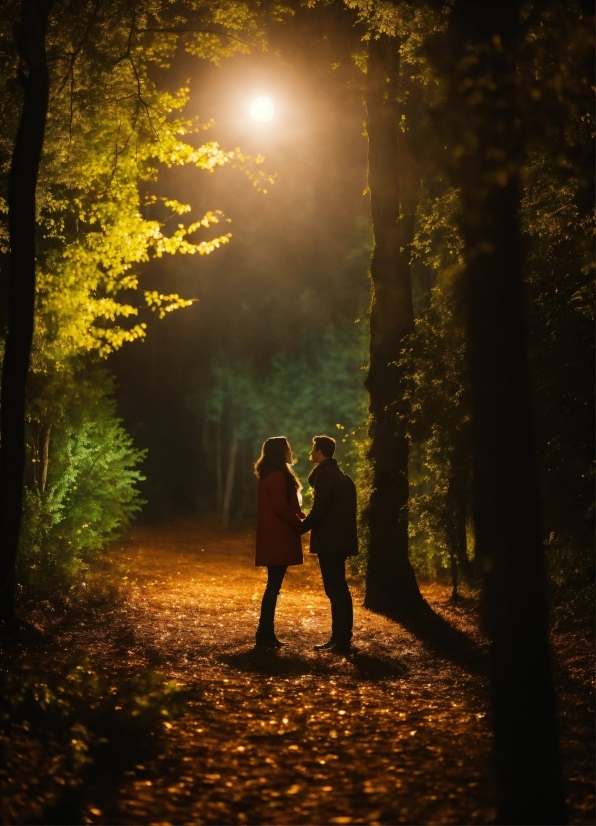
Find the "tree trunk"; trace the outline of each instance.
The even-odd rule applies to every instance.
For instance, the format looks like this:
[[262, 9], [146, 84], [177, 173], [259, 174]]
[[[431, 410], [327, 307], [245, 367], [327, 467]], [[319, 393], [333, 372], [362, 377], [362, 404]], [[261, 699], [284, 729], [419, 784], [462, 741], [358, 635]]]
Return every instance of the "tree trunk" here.
[[207, 403], [204, 408], [203, 424], [202, 429], [202, 446], [204, 451], [207, 456], [210, 454], [209, 429], [210, 418], [209, 417], [209, 409]]
[[452, 556], [456, 561], [462, 579], [469, 585], [478, 584], [476, 578], [473, 565], [468, 556], [467, 549], [467, 521], [468, 503], [467, 499], [468, 477], [467, 469], [460, 470], [454, 469], [452, 478], [450, 482], [447, 497], [447, 505], [449, 509], [449, 545]]
[[395, 403], [403, 393], [401, 372], [395, 363], [400, 357], [404, 337], [413, 331], [414, 321], [409, 260], [414, 227], [415, 199], [412, 195], [411, 177], [407, 174], [413, 167], [391, 98], [393, 91], [386, 78], [398, 78], [399, 62], [399, 40], [383, 36], [370, 42], [367, 75], [368, 174], [374, 242], [371, 264], [372, 296], [370, 315], [370, 362], [366, 385], [369, 393], [368, 458], [371, 468], [371, 490], [365, 513], [369, 539], [369, 552], [366, 582], [365, 608], [395, 617], [413, 615], [424, 605], [408, 555], [408, 469], [409, 447], [403, 423], [395, 414]]
[[9, 317], [0, 393], [0, 618], [9, 622], [15, 619], [15, 568], [21, 521], [25, 459], [25, 416], [26, 388], [34, 325], [35, 279], [35, 235], [36, 187], [48, 107], [49, 81], [45, 49], [45, 36], [51, 0], [22, 0], [20, 24], [17, 29], [17, 44], [20, 57], [27, 70], [20, 73], [24, 98], [23, 107], [15, 141], [9, 179], [8, 196], [10, 256], [8, 311]]
[[222, 519], [224, 526], [228, 528], [229, 522], [231, 500], [235, 475], [237, 450], [238, 444], [236, 429], [233, 428], [227, 467], [226, 480], [223, 504]]
[[491, 642], [492, 689], [497, 788], [497, 822], [504, 824], [561, 824], [566, 822], [560, 767], [545, 602], [545, 580], [528, 366], [527, 362], [521, 240], [518, 214], [521, 194], [519, 171], [523, 150], [522, 117], [516, 105], [515, 50], [520, 31], [520, 1], [487, 4], [478, 0], [456, 0], [453, 23], [457, 45], [451, 69], [453, 82], [450, 112], [461, 111], [456, 137], [464, 152], [457, 166], [462, 192], [461, 227], [465, 243], [462, 294], [465, 310], [472, 399], [473, 503], [477, 558], [484, 578], [483, 594], [485, 619]]
[[49, 449], [51, 425], [45, 425], [47, 426], [42, 426], [40, 434], [40, 465], [39, 486], [39, 490], [43, 493], [46, 487], [49, 459]]
[[450, 563], [452, 583], [452, 593], [451, 598], [455, 603], [458, 599], [458, 568], [455, 553], [451, 550], [450, 557]]
[[216, 485], [217, 509], [218, 513], [222, 513], [223, 505], [223, 484], [222, 461], [222, 448], [221, 441], [222, 419], [222, 415], [221, 412], [216, 424], [216, 454], [215, 458], [216, 464]]

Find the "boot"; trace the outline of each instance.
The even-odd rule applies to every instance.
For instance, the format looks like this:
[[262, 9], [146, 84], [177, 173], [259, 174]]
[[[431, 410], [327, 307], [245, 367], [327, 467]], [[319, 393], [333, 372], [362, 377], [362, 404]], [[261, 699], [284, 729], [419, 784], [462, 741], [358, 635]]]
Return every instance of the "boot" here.
[[277, 593], [272, 594], [267, 588], [262, 600], [259, 624], [256, 633], [256, 647], [274, 649], [280, 648], [285, 644], [277, 639], [274, 628], [274, 622], [277, 599]]
[[280, 649], [285, 644], [278, 640], [274, 632], [268, 633], [264, 632], [257, 628], [255, 643], [255, 647], [269, 649]]

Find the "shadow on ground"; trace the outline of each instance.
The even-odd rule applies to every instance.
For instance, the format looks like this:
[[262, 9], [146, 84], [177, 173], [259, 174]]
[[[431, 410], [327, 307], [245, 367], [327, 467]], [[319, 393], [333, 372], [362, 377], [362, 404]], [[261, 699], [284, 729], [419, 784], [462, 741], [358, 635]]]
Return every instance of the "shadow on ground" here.
[[269, 676], [296, 676], [308, 674], [334, 674], [340, 669], [348, 669], [361, 679], [375, 681], [405, 676], [408, 670], [406, 665], [397, 658], [377, 656], [364, 651], [358, 651], [346, 658], [329, 653], [308, 657], [294, 651], [263, 650], [257, 647], [220, 656], [218, 660], [237, 670]]
[[418, 639], [429, 653], [450, 661], [471, 674], [488, 675], [488, 648], [480, 645], [468, 634], [450, 622], [427, 603], [425, 609], [416, 617], [391, 616], [387, 617], [397, 622]]
[[0, 623], [0, 651], [4, 655], [14, 655], [21, 651], [32, 652], [38, 650], [43, 650], [48, 644], [49, 636], [46, 632], [42, 631], [33, 624], [29, 622], [18, 619], [11, 623]]

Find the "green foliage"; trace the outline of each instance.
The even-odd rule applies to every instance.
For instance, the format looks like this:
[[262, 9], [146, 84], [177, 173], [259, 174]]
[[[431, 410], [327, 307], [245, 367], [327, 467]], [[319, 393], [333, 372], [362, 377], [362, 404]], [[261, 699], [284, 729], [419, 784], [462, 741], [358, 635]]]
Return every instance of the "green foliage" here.
[[368, 326], [363, 320], [354, 325], [330, 328], [312, 340], [303, 344], [298, 353], [289, 358], [280, 352], [272, 360], [270, 377], [266, 381], [267, 416], [260, 432], [269, 434], [280, 433], [287, 435], [294, 449], [303, 475], [309, 466], [307, 459], [313, 436], [319, 433], [327, 433], [338, 440], [337, 458], [348, 473], [356, 473], [356, 457], [354, 439], [366, 417], [366, 394], [363, 388]]
[[86, 375], [75, 375], [72, 382], [62, 382], [59, 388], [46, 386], [44, 400], [50, 399], [58, 389], [66, 394], [44, 415], [52, 422], [46, 484], [42, 490], [39, 448], [39, 423], [31, 419], [29, 425], [30, 457], [35, 470], [26, 488], [23, 526], [18, 564], [18, 580], [29, 594], [56, 595], [67, 592], [84, 568], [83, 557], [86, 551], [96, 550], [119, 534], [142, 504], [136, 485], [144, 478], [137, 468], [145, 453], [136, 449], [115, 413], [111, 379], [106, 372], [95, 370]]
[[[536, 444], [543, 495], [544, 532], [555, 599], [569, 604], [592, 593], [594, 508], [593, 503], [593, 147], [593, 22], [577, 3], [565, 4], [555, 0], [525, 10], [526, 36], [521, 48], [514, 82], [523, 119], [526, 152], [517, 171], [521, 172], [524, 189], [521, 219], [527, 253], [526, 280], [528, 291], [529, 351], [535, 396]], [[400, 39], [400, 72], [409, 74], [398, 102], [404, 113], [402, 127], [421, 166], [422, 182], [412, 254], [416, 326], [401, 360], [407, 379], [406, 397], [395, 404], [395, 415], [406, 419], [411, 442], [410, 487], [411, 554], [418, 573], [430, 573], [437, 560], [445, 566], [451, 546], [454, 515], [466, 516], [470, 494], [460, 503], [470, 465], [469, 440], [470, 413], [464, 332], [457, 303], [457, 279], [462, 266], [461, 207], [458, 190], [452, 186], [454, 163], [471, 148], [479, 133], [490, 134], [491, 124], [472, 123], [476, 109], [444, 106], [445, 96], [461, 97], [462, 89], [475, 87], [471, 101], [481, 99], [489, 77], [474, 78], [480, 56], [469, 52], [458, 79], [441, 74], [442, 50], [451, 48], [444, 36], [451, 7], [345, 0], [356, 11], [368, 38], [383, 34]], [[495, 155], [492, 175], [504, 182], [511, 173]], [[417, 275], [432, 272], [429, 286]], [[365, 70], [361, 55], [354, 56]]]
[[285, 434], [291, 442], [298, 462], [306, 467], [312, 439], [317, 433], [326, 432], [338, 439], [338, 458], [349, 468], [351, 438], [364, 419], [366, 398], [363, 386], [363, 368], [366, 356], [366, 325], [360, 321], [358, 325], [330, 328], [303, 344], [292, 354], [278, 352], [273, 356], [267, 373], [259, 375], [247, 364], [215, 363], [213, 369], [214, 383], [208, 401], [209, 416], [214, 421], [225, 413], [235, 422], [240, 438], [250, 437], [256, 454], [262, 442], [271, 435]]
[[594, 518], [593, 487], [593, 424], [594, 402], [593, 366], [594, 352], [594, 225], [592, 189], [585, 176], [586, 168], [590, 165], [595, 127], [592, 114], [587, 112], [569, 122], [558, 144], [559, 154], [553, 156], [541, 140], [537, 140], [525, 171], [525, 189], [521, 216], [528, 243], [528, 289], [532, 310], [530, 318], [530, 350], [534, 374], [539, 428], [538, 435], [545, 495], [550, 503], [546, 515], [548, 530], [560, 536], [583, 535], [583, 541], [591, 542], [589, 535]]
[[[248, 362], [232, 362], [222, 358], [212, 366], [212, 384], [208, 392], [201, 390], [188, 399], [192, 408], [204, 411], [204, 424], [212, 438], [207, 440], [211, 462], [219, 455], [226, 461], [232, 430], [245, 444], [243, 473], [249, 479], [263, 441], [270, 436], [285, 435], [291, 443], [297, 463], [296, 469], [308, 493], [306, 478], [310, 469], [308, 458], [314, 434], [327, 433], [338, 440], [337, 458], [348, 473], [357, 474], [358, 435], [366, 417], [366, 394], [363, 386], [368, 326], [363, 320], [357, 323], [332, 327], [297, 344], [293, 352], [276, 352], [265, 370], [258, 371]], [[254, 506], [254, 489], [246, 504], [246, 511], [252, 513]]]
[[368, 562], [369, 535], [368, 522], [365, 516], [365, 509], [370, 499], [373, 473], [371, 464], [368, 460], [370, 441], [367, 434], [366, 421], [364, 420], [362, 426], [352, 433], [353, 437], [350, 453], [351, 463], [351, 475], [354, 479], [357, 491], [358, 513], [358, 532], [359, 552], [357, 556], [347, 558], [347, 568], [354, 577], [361, 580], [365, 579]]
[[[152, 78], [156, 67], [165, 68], [176, 53], [179, 37], [166, 32], [174, 21], [168, 19], [168, 3], [145, 3], [130, 10], [126, 4], [115, 0], [105, 3], [88, 2], [61, 10], [56, 3], [51, 14], [46, 49], [60, 58], [51, 62], [50, 105], [37, 193], [39, 240], [38, 310], [36, 347], [52, 360], [90, 350], [102, 356], [146, 333], [147, 321], [134, 322], [141, 308], [129, 296], [140, 289], [139, 264], [166, 254], [208, 254], [231, 238], [227, 231], [201, 241], [197, 234], [221, 222], [223, 215], [213, 210], [188, 224], [180, 223], [166, 236], [166, 222], [188, 212], [190, 208], [173, 200], [139, 192], [139, 183], [156, 181], [159, 165], [191, 165], [209, 173], [228, 163], [243, 168], [257, 186], [269, 179], [257, 168], [263, 158], [247, 159], [239, 150], [223, 151], [215, 141], [197, 144], [196, 137], [210, 125], [180, 114], [190, 98], [187, 86], [171, 91], [159, 87]], [[12, 3], [0, 26], [0, 42], [8, 60], [3, 61], [0, 94], [10, 116], [4, 125], [3, 164], [7, 170], [18, 111], [15, 101], [17, 66], [11, 24], [18, 13], [17, 3]], [[142, 306], [162, 314], [189, 304], [190, 300], [142, 289]]]
[[[526, 274], [529, 302], [529, 349], [534, 387], [538, 458], [543, 497], [543, 522], [555, 602], [569, 605], [592, 579], [593, 502], [593, 303], [592, 218], [582, 192], [583, 182], [572, 161], [579, 154], [591, 125], [583, 118], [567, 132], [569, 144], [566, 153], [555, 162], [544, 152], [531, 154], [524, 169], [525, 186], [522, 217], [528, 252]], [[469, 472], [470, 459], [468, 430], [470, 423], [469, 393], [465, 365], [465, 338], [456, 301], [461, 244], [457, 232], [457, 193], [435, 181], [432, 191], [427, 188], [419, 207], [418, 230], [414, 245], [414, 259], [433, 267], [438, 284], [431, 290], [430, 306], [421, 312], [402, 361], [408, 380], [408, 391], [397, 415], [406, 415], [412, 444], [410, 521], [412, 560], [418, 572], [429, 576], [437, 561], [447, 568], [450, 528], [456, 508], [450, 496], [450, 483]]]
[[466, 373], [465, 333], [457, 303], [457, 285], [462, 266], [462, 241], [458, 229], [459, 193], [440, 175], [431, 173], [424, 181], [418, 208], [415, 238], [412, 245], [413, 285], [415, 290], [417, 268], [431, 272], [434, 284], [419, 301], [414, 333], [406, 340], [400, 362], [404, 375], [406, 389], [403, 398], [396, 405], [396, 415], [405, 418], [411, 448], [409, 473], [410, 481], [410, 554], [417, 575], [434, 578], [437, 573], [448, 569], [454, 548], [453, 530], [457, 519], [467, 521], [471, 460], [469, 440], [470, 414], [469, 390]]
[[[83, 550], [98, 547], [122, 526], [138, 506], [135, 466], [141, 458], [115, 418], [113, 405], [91, 378], [77, 385], [82, 365], [146, 334], [149, 312], [163, 316], [195, 299], [142, 288], [142, 264], [167, 254], [208, 254], [230, 238], [216, 209], [183, 224], [189, 206], [152, 194], [159, 166], [191, 165], [209, 173], [225, 164], [240, 167], [259, 190], [273, 181], [260, 169], [263, 161], [197, 138], [209, 125], [183, 115], [189, 88], [165, 89], [164, 73], [180, 51], [216, 62], [236, 51], [263, 46], [264, 18], [280, 21], [292, 13], [286, 6], [261, 7], [239, 2], [214, 5], [185, 0], [175, 5], [157, 0], [131, 6], [122, 0], [54, 5], [48, 38], [52, 94], [39, 186], [39, 283], [29, 425], [31, 459], [20, 578], [27, 586], [49, 589], [80, 571]], [[559, 597], [569, 604], [584, 592], [593, 573], [593, 239], [591, 171], [594, 124], [591, 116], [593, 31], [577, 5], [552, 1], [527, 10], [528, 28], [515, 79], [528, 150], [521, 163], [524, 194], [521, 217], [528, 255], [529, 347], [535, 394], [537, 442], [552, 579]], [[435, 557], [446, 564], [454, 512], [463, 505], [454, 501], [454, 480], [464, 481], [469, 467], [469, 410], [464, 339], [455, 300], [461, 253], [459, 193], [450, 183], [454, 160], [467, 150], [477, 131], [457, 112], [448, 112], [446, 124], [435, 120], [437, 104], [449, 91], [431, 49], [448, 22], [449, 6], [345, 0], [356, 13], [365, 39], [382, 33], [400, 39], [400, 108], [405, 114], [401, 124], [423, 173], [412, 264], [433, 273], [430, 294], [417, 287], [418, 322], [402, 360], [409, 388], [394, 413], [406, 419], [412, 444], [411, 509], [413, 560], [419, 572], [430, 572]], [[259, 446], [267, 436], [284, 433], [294, 445], [301, 477], [309, 470], [306, 458], [313, 433], [326, 431], [339, 436], [338, 458], [352, 471], [364, 449], [358, 434], [366, 413], [361, 368], [365, 361], [365, 324], [333, 328], [273, 357], [267, 367], [223, 356], [212, 365], [212, 384], [194, 394], [191, 404], [203, 415], [203, 438], [209, 472], [222, 474], [233, 433], [243, 446], [243, 473], [247, 479]], [[0, 94], [5, 119], [0, 135], [0, 164], [5, 182], [19, 109], [19, 92], [12, 26], [20, 3], [9, 0], [0, 24]], [[39, 440], [50, 427], [51, 450], [47, 486], [41, 491]], [[0, 251], [6, 251], [5, 192], [0, 190]], [[505, 180], [510, 173], [496, 158], [494, 174]], [[364, 491], [369, 482], [363, 472], [358, 483]], [[215, 237], [198, 235], [218, 226]], [[362, 52], [353, 59], [365, 71]]]
[[469, 442], [470, 411], [468, 385], [466, 377], [464, 332], [455, 312], [453, 297], [449, 289], [437, 286], [432, 290], [430, 308], [416, 320], [416, 332], [411, 336], [402, 358], [407, 384], [402, 414], [408, 417], [408, 434], [412, 447], [410, 466], [410, 514], [411, 558], [417, 572], [429, 576], [438, 563], [447, 569], [452, 548], [451, 531], [456, 512], [460, 505], [455, 494], [457, 479], [467, 492], [471, 462]]
[[593, 120], [586, 116], [567, 132], [567, 152], [555, 162], [543, 153], [534, 155], [526, 173], [526, 190], [522, 208], [522, 218], [528, 241], [528, 289], [531, 300], [530, 347], [536, 404], [537, 444], [541, 476], [544, 526], [547, 539], [547, 559], [554, 586], [553, 600], [564, 614], [572, 614], [571, 605], [575, 606], [577, 614], [591, 613], [593, 601], [594, 481], [593, 423], [594, 417], [594, 299], [593, 224], [592, 207], [577, 159], [593, 131]]
[[[169, 89], [160, 70], [167, 69], [179, 50], [214, 60], [263, 41], [258, 16], [246, 4], [233, 2], [217, 8], [184, 1], [173, 10], [170, 3], [153, 0], [132, 6], [123, 0], [58, 2], [52, 5], [46, 42], [50, 71], [50, 102], [37, 190], [37, 295], [32, 375], [28, 389], [30, 458], [18, 579], [27, 589], [47, 594], [65, 592], [82, 566], [82, 554], [112, 539], [141, 505], [134, 485], [142, 478], [135, 468], [141, 458], [116, 416], [104, 375], [96, 370], [80, 380], [86, 367], [130, 341], [146, 336], [149, 313], [160, 316], [191, 304], [197, 298], [142, 288], [142, 266], [151, 259], [173, 254], [207, 255], [230, 240], [226, 217], [217, 209], [184, 223], [190, 206], [150, 192], [161, 166], [191, 166], [210, 173], [226, 164], [240, 168], [259, 191], [273, 180], [260, 169], [264, 158], [246, 158], [238, 148], [225, 152], [215, 141], [204, 141], [203, 133], [212, 124], [182, 114], [191, 93], [187, 86]], [[14, 137], [20, 113], [19, 61], [12, 28], [20, 13], [19, 0], [7, 0], [0, 23], [0, 98], [4, 115], [0, 138], [0, 254], [8, 251], [6, 188]], [[49, 431], [51, 448], [47, 484], [42, 482], [39, 440]], [[0, 289], [0, 327], [6, 322], [6, 297]], [[220, 34], [204, 32], [215, 25]]]
[[181, 712], [183, 704], [180, 686], [156, 673], [147, 673], [134, 677], [108, 676], [100, 674], [85, 662], [56, 669], [55, 662], [23, 660], [0, 672], [0, 751], [2, 755], [0, 774], [0, 817], [3, 822], [22, 822], [22, 813], [36, 811], [40, 822], [46, 822], [47, 810], [64, 804], [75, 789], [83, 784], [91, 771], [122, 769], [134, 764], [150, 746], [149, 738], [167, 721]]

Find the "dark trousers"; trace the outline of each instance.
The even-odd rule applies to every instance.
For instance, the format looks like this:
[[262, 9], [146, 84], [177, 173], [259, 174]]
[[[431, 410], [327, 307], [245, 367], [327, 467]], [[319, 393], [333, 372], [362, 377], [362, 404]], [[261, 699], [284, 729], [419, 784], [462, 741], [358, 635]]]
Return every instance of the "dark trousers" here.
[[285, 574], [287, 570], [287, 565], [267, 566], [268, 577], [266, 588], [262, 599], [260, 619], [257, 634], [264, 637], [269, 637], [274, 635], [274, 619], [277, 600]]
[[351, 594], [346, 580], [345, 567], [345, 558], [337, 553], [319, 554], [318, 558], [325, 592], [331, 603], [332, 627], [332, 639], [338, 642], [350, 642], [352, 638], [353, 620], [353, 606]]

